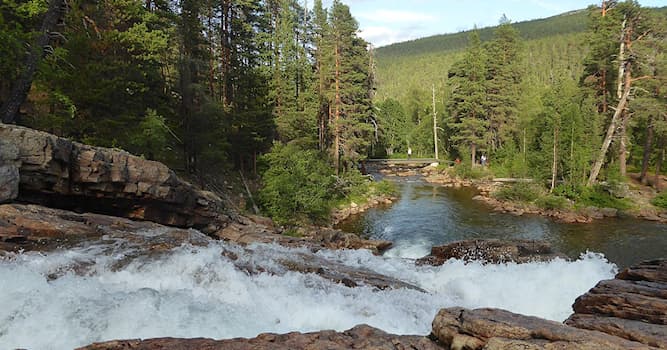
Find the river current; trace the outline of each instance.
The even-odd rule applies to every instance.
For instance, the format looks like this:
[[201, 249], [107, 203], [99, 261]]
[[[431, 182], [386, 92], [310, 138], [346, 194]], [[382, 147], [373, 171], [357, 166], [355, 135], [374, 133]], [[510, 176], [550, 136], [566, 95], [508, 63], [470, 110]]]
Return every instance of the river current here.
[[667, 257], [667, 225], [643, 220], [627, 218], [609, 218], [588, 224], [569, 224], [556, 222], [551, 219], [534, 215], [517, 216], [493, 211], [486, 205], [472, 199], [476, 193], [471, 189], [453, 189], [414, 180], [397, 182], [401, 193], [401, 199], [392, 206], [372, 209], [364, 214], [353, 217], [338, 226], [344, 230], [361, 234], [373, 238], [394, 241], [394, 248], [386, 253], [390, 256], [416, 258], [429, 254], [431, 247], [459, 240], [482, 238], [544, 240], [552, 243], [554, 247], [572, 258], [576, 258], [588, 251], [604, 254], [610, 261], [621, 267], [626, 267], [641, 261]]
[[[221, 241], [210, 241], [204, 245], [185, 244], [158, 254], [147, 254], [137, 239], [105, 238], [97, 242], [83, 242], [69, 249], [45, 253], [33, 252], [0, 255], [0, 349], [70, 349], [96, 342], [117, 339], [164, 337], [206, 337], [213, 338], [252, 337], [264, 332], [314, 331], [328, 329], [345, 330], [359, 324], [368, 324], [394, 334], [429, 334], [432, 319], [440, 308], [458, 306], [470, 308], [494, 307], [562, 322], [571, 314], [573, 301], [601, 280], [613, 277], [618, 268], [598, 251], [614, 257], [614, 251], [587, 242], [604, 242], [604, 237], [592, 239], [587, 232], [579, 244], [562, 244], [575, 259], [536, 263], [487, 265], [451, 260], [439, 267], [415, 266], [413, 258], [427, 252], [431, 245], [462, 238], [497, 237], [545, 238], [557, 242], [569, 242], [566, 234], [558, 235], [549, 230], [554, 224], [536, 217], [524, 218], [492, 213], [469, 198], [473, 195], [465, 191], [448, 191], [438, 187], [415, 183], [402, 186], [403, 198], [391, 208], [377, 209], [347, 224], [362, 228], [370, 236], [394, 240], [397, 247], [384, 256], [374, 256], [366, 251], [319, 251], [317, 257], [353, 267], [362, 267], [418, 286], [427, 293], [409, 289], [377, 290], [371, 287], [349, 288], [318, 276], [285, 270], [279, 262], [299, 254], [311, 254], [304, 249], [290, 249], [274, 245], [253, 245], [247, 250]], [[161, 231], [137, 232], [159, 242]], [[207, 241], [203, 234], [192, 230], [196, 242]], [[612, 231], [607, 230], [608, 237], [616, 237]], [[238, 269], [239, 262], [248, 268]]]

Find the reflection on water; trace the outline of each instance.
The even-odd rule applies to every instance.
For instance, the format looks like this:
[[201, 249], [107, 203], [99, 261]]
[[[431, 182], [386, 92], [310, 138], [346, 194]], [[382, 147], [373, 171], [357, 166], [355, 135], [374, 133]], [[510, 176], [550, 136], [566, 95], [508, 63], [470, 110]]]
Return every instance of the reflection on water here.
[[454, 189], [417, 182], [399, 183], [402, 192], [400, 201], [388, 208], [376, 208], [341, 223], [337, 228], [366, 235], [372, 238], [389, 240], [395, 242], [395, 247], [387, 255], [415, 258], [427, 255], [432, 246], [464, 239], [487, 238], [510, 239], [535, 239], [549, 241], [560, 251], [574, 258], [588, 250], [605, 254], [609, 260], [623, 267], [648, 259], [667, 257], [667, 225], [637, 219], [607, 219], [589, 224], [573, 224], [557, 223], [547, 218], [532, 215], [520, 216], [493, 212], [484, 204], [471, 200], [475, 193], [473, 189]]

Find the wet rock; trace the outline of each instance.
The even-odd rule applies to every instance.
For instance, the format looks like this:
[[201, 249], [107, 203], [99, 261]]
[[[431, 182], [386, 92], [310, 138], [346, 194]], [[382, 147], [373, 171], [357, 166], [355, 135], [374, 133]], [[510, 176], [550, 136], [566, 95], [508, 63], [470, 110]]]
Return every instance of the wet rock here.
[[419, 336], [400, 336], [389, 334], [370, 326], [362, 325], [343, 332], [323, 331], [303, 334], [295, 332], [282, 335], [272, 334], [261, 334], [252, 339], [245, 339], [239, 338], [227, 340], [197, 339], [183, 339], [165, 338], [145, 340], [128, 340], [97, 343], [77, 349], [81, 350], [178, 350], [193, 349], [258, 350], [337, 350], [351, 349], [384, 350], [443, 350], [444, 348], [427, 338]]
[[349, 287], [370, 286], [380, 290], [395, 289], [405, 288], [426, 292], [422, 289], [414, 285], [383, 275], [379, 274], [367, 269], [349, 267], [342, 264], [313, 255], [297, 254], [279, 262], [291, 271], [295, 271], [303, 273], [314, 273], [326, 279], [337, 283], [341, 283]]
[[[149, 222], [134, 221], [129, 219], [96, 214], [80, 214], [69, 211], [42, 207], [37, 205], [5, 204], [0, 206], [0, 250], [11, 251], [28, 251], [32, 250], [47, 251], [55, 249], [66, 249], [83, 242], [95, 242], [103, 239], [109, 241], [115, 238], [122, 238], [141, 246], [147, 253], [157, 250], [164, 251], [187, 243], [201, 245], [207, 242], [202, 235], [189, 230], [165, 226]], [[162, 238], [158, 240], [152, 240], [148, 232], [159, 232]]]
[[97, 213], [151, 221], [177, 227], [193, 227], [211, 232], [227, 224], [230, 218], [223, 213], [225, 209], [222, 200], [211, 192], [202, 191], [177, 177], [174, 172], [163, 164], [134, 156], [122, 150], [90, 146], [78, 143], [43, 132], [17, 126], [0, 124], [0, 139], [14, 146], [18, 151], [20, 181], [19, 185], [18, 200], [62, 209], [88, 211]]
[[392, 245], [391, 241], [369, 240], [361, 238], [355, 234], [349, 233], [334, 229], [326, 228], [317, 228], [301, 229], [299, 237], [285, 236], [273, 228], [254, 222], [246, 221], [232, 223], [225, 228], [216, 232], [214, 236], [221, 239], [239, 244], [246, 245], [254, 243], [272, 243], [279, 244], [286, 247], [304, 247], [313, 252], [323, 249], [365, 249], [369, 250], [375, 254], [380, 254], [389, 249]]
[[468, 261], [472, 261], [477, 260], [492, 263], [505, 263], [510, 262], [523, 263], [535, 261], [547, 261], [557, 258], [566, 258], [565, 256], [557, 252], [546, 242], [527, 240], [510, 240], [504, 241], [493, 239], [485, 240], [464, 240], [440, 246], [432, 247], [431, 254], [416, 261], [417, 265], [422, 265], [427, 264], [436, 266], [444, 264], [448, 260], [453, 258]]
[[567, 320], [566, 324], [576, 327], [601, 331], [631, 340], [635, 340], [659, 348], [667, 348], [667, 259], [644, 262], [622, 271], [612, 280], [602, 281], [588, 292], [577, 299], [573, 306], [575, 313]]
[[597, 331], [585, 330], [567, 326], [557, 322], [512, 313], [508, 311], [496, 309], [483, 309], [469, 310], [461, 308], [451, 308], [441, 310], [434, 319], [432, 335], [438, 339], [447, 349], [490, 350], [515, 349], [592, 349], [652, 349], [649, 346]]

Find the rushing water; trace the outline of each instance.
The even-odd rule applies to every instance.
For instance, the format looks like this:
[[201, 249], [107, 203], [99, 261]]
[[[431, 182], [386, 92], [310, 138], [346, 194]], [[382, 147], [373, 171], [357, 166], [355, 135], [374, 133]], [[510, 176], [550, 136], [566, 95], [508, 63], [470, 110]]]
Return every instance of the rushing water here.
[[[98, 341], [117, 339], [163, 337], [209, 337], [214, 338], [251, 337], [263, 332], [312, 331], [326, 329], [343, 330], [364, 323], [398, 334], [428, 334], [433, 317], [439, 308], [451, 306], [478, 307], [496, 307], [561, 321], [570, 314], [572, 301], [600, 280], [612, 277], [616, 267], [599, 255], [588, 254], [573, 262], [558, 260], [546, 263], [487, 265], [452, 260], [439, 267], [418, 267], [409, 259], [372, 255], [366, 251], [320, 251], [317, 256], [353, 267], [362, 267], [418, 285], [428, 293], [405, 289], [377, 291], [370, 287], [349, 288], [314, 275], [283, 270], [278, 262], [298, 254], [309, 254], [306, 250], [290, 249], [274, 245], [251, 245], [251, 252], [223, 242], [213, 242], [196, 246], [185, 244], [158, 254], [140, 254], [144, 248], [136, 243], [137, 239], [106, 239], [82, 244], [70, 249], [48, 253], [0, 254], [0, 349], [70, 349]], [[161, 232], [138, 233], [159, 241]], [[199, 243], [206, 239], [199, 232], [191, 231]], [[265, 267], [244, 269], [237, 268], [239, 261], [245, 266]], [[229, 260], [228, 256], [239, 257], [236, 261]], [[251, 274], [252, 270], [269, 272]]]
[[470, 189], [452, 189], [416, 181], [398, 183], [402, 192], [400, 201], [390, 207], [373, 209], [365, 214], [353, 217], [339, 226], [345, 230], [364, 234], [372, 238], [389, 240], [395, 242], [395, 248], [386, 253], [391, 256], [415, 258], [428, 254], [432, 246], [464, 239], [487, 238], [508, 239], [512, 238], [545, 240], [550, 242], [560, 251], [574, 258], [587, 251], [602, 253], [611, 261], [622, 267], [649, 259], [667, 257], [667, 225], [636, 219], [607, 219], [588, 224], [572, 224], [558, 223], [548, 218], [533, 215], [517, 216], [492, 211], [484, 204], [471, 199], [476, 193]]

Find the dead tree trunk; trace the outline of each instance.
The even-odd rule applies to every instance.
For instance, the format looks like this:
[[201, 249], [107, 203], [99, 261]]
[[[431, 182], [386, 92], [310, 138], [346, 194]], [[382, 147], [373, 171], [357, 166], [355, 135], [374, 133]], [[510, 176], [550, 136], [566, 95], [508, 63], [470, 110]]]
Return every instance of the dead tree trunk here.
[[640, 180], [643, 185], [648, 185], [648, 180], [647, 176], [649, 165], [650, 157], [652, 149], [653, 137], [653, 116], [649, 116], [646, 134], [646, 138], [644, 146], [642, 164], [642, 168], [640, 176]]
[[626, 90], [618, 104], [609, 126], [604, 140], [601, 148], [597, 158], [592, 168], [587, 184], [587, 186], [592, 186], [596, 181], [604, 161], [620, 118], [626, 106], [628, 98], [630, 93], [630, 89]]
[[23, 65], [24, 69], [15, 83], [11, 91], [8, 100], [0, 107], [0, 115], [3, 123], [11, 123], [15, 122], [20, 107], [26, 99], [31, 87], [33, 79], [41, 59], [52, 50], [47, 50], [52, 34], [65, 14], [67, 5], [65, 0], [51, 0], [47, 11], [43, 19], [39, 35], [32, 45]]
[[[619, 121], [624, 124], [623, 116], [625, 115], [625, 110], [631, 90], [631, 69], [630, 64], [625, 54], [626, 46], [631, 46], [630, 37], [631, 29], [626, 28], [627, 23], [627, 19], [622, 22], [621, 36], [619, 52], [619, 61], [618, 81], [617, 94], [619, 101], [616, 109], [609, 126], [601, 148], [597, 158], [591, 170], [590, 176], [586, 186], [592, 186], [596, 181], [604, 161], [615, 132], [619, 125]], [[624, 133], [620, 136], [623, 144]], [[622, 164], [625, 155], [620, 159]], [[623, 163], [621, 167], [625, 166]]]

